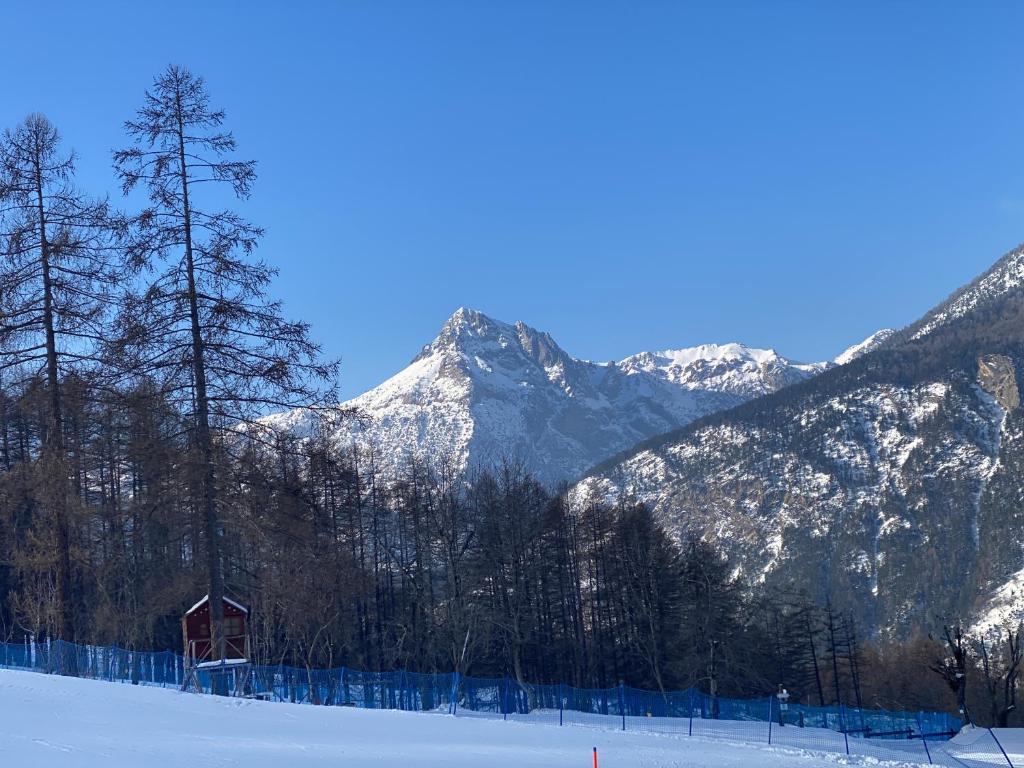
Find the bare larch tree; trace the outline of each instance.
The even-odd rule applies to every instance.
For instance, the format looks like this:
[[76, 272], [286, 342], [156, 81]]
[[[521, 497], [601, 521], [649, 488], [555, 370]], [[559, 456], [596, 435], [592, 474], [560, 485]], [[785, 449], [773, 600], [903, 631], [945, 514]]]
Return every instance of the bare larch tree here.
[[176, 400], [189, 417], [196, 456], [197, 504], [204, 524], [214, 658], [224, 657], [222, 598], [224, 594], [222, 524], [219, 513], [216, 462], [217, 435], [250, 423], [271, 409], [308, 406], [327, 401], [336, 365], [322, 361], [319, 347], [309, 339], [308, 324], [284, 320], [279, 302], [268, 299], [267, 290], [276, 270], [251, 257], [263, 231], [232, 211], [201, 208], [198, 190], [208, 202], [217, 199], [216, 187], [226, 187], [239, 199], [247, 199], [256, 176], [255, 162], [231, 159], [236, 145], [232, 134], [222, 129], [226, 113], [210, 107], [204, 81], [180, 66], [169, 66], [154, 82], [135, 118], [124, 123], [134, 146], [114, 152], [114, 164], [126, 196], [139, 185], [147, 189], [150, 205], [137, 216], [127, 252], [131, 263], [146, 274], [145, 288], [127, 300], [119, 325], [119, 356], [139, 375], [159, 376], [166, 396]]
[[52, 516], [54, 544], [51, 556], [56, 585], [56, 634], [67, 640], [75, 639], [75, 607], [72, 595], [72, 554], [68, 464], [62, 413], [62, 382], [69, 373], [81, 373], [97, 360], [97, 349], [105, 335], [104, 324], [117, 281], [116, 254], [112, 247], [115, 224], [105, 200], [89, 198], [74, 186], [75, 155], [62, 151], [59, 131], [41, 114], [31, 114], [13, 130], [6, 131], [0, 144], [0, 351], [5, 386], [16, 389], [41, 381], [46, 391], [46, 415], [42, 433], [38, 468], [43, 505]]
[[958, 621], [952, 625], [944, 625], [942, 639], [945, 645], [944, 654], [931, 665], [931, 670], [941, 676], [949, 688], [956, 696], [958, 709], [966, 722], [973, 723], [967, 704], [968, 665], [970, 654], [969, 641], [961, 623]]

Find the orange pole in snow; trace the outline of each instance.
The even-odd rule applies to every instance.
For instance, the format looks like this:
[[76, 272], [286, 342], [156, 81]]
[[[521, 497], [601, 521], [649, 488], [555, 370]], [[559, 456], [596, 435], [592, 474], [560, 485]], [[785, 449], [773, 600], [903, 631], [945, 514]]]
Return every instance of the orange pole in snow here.
[[598, 758], [597, 749], [595, 746], [593, 749], [593, 768], [598, 768]]

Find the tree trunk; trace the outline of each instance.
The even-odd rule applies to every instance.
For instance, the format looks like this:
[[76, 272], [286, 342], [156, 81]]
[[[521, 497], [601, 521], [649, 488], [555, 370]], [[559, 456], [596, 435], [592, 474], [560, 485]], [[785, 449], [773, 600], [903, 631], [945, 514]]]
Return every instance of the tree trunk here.
[[830, 602], [827, 607], [827, 615], [831, 657], [833, 675], [834, 691], [837, 705], [842, 704], [842, 698], [840, 684], [837, 643], [836, 642], [834, 616]]
[[71, 596], [70, 527], [68, 517], [68, 493], [63, 442], [63, 431], [58, 360], [55, 337], [52, 283], [50, 268], [51, 249], [47, 234], [42, 173], [42, 159], [37, 148], [35, 163], [36, 196], [39, 220], [40, 254], [43, 284], [43, 318], [45, 334], [46, 374], [49, 399], [49, 416], [44, 442], [44, 470], [52, 475], [43, 479], [52, 491], [50, 500], [53, 506], [57, 542], [56, 563], [56, 584], [58, 607], [58, 633], [61, 639], [71, 642], [75, 639], [73, 606]]
[[809, 614], [806, 619], [807, 636], [810, 650], [819, 702], [819, 706], [824, 707], [825, 704], [822, 679], [816, 647], [814, 633]]
[[188, 297], [191, 329], [195, 394], [196, 440], [201, 465], [200, 482], [200, 502], [203, 512], [207, 545], [207, 562], [209, 586], [209, 604], [211, 623], [211, 653], [214, 660], [225, 658], [225, 649], [223, 601], [224, 589], [221, 556], [221, 547], [215, 481], [215, 473], [204, 360], [204, 345], [201, 328], [195, 277], [187, 164], [184, 140], [184, 123], [181, 108], [180, 91], [176, 97], [183, 217]]

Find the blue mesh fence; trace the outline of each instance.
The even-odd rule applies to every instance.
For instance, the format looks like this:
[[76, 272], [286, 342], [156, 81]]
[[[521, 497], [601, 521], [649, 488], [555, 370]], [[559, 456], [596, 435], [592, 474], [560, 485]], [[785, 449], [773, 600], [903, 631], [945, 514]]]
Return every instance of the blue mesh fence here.
[[1015, 744], [1006, 749], [989, 729], [961, 729], [961, 721], [943, 712], [910, 712], [789, 704], [783, 708], [777, 698], [741, 699], [713, 697], [697, 689], [662, 693], [619, 686], [603, 689], [584, 689], [563, 685], [520, 684], [508, 678], [479, 678], [448, 674], [427, 674], [399, 671], [376, 673], [343, 668], [310, 670], [298, 667], [247, 664], [188, 672], [182, 657], [170, 652], [147, 652], [56, 642], [0, 645], [0, 663], [3, 667], [77, 676], [107, 681], [174, 688], [190, 687], [206, 692], [301, 704], [433, 712], [544, 723], [644, 731], [822, 751], [887, 760], [951, 766], [1024, 766], [1024, 755], [1015, 755]]

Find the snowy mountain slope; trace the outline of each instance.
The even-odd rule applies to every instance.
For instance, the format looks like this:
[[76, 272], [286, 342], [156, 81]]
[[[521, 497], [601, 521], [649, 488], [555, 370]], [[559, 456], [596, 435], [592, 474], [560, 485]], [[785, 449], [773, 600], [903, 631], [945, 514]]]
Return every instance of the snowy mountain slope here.
[[863, 341], [851, 346], [833, 360], [834, 364], [839, 365], [844, 365], [883, 345], [890, 338], [898, 332], [893, 329], [881, 329], [873, 334]]
[[1015, 627], [1024, 617], [1024, 568], [1011, 576], [1007, 581], [997, 588], [983, 607], [977, 614], [971, 625], [971, 630], [977, 634], [990, 635], [1008, 627]]
[[[983, 391], [966, 382], [935, 381], [908, 387], [877, 384], [778, 409], [773, 425], [727, 422], [703, 427], [656, 450], [642, 451], [583, 483], [582, 489], [613, 499], [623, 494], [650, 502], [670, 527], [682, 535], [713, 539], [730, 554], [751, 581], [796, 582], [814, 590], [818, 597], [867, 608], [861, 618], [872, 627], [927, 625], [929, 608], [937, 605], [947, 591], [955, 595], [962, 575], [970, 570], [979, 545], [982, 496], [998, 460], [1003, 410]], [[919, 581], [923, 569], [930, 579]]]
[[[435, 340], [428, 344], [406, 369], [364, 394], [342, 405], [363, 417], [340, 421], [332, 436], [339, 445], [374, 445], [384, 473], [393, 472], [410, 456], [449, 457], [457, 468], [490, 464], [506, 458], [518, 460], [545, 481], [554, 483], [579, 477], [587, 468], [653, 435], [672, 430], [695, 419], [812, 376], [829, 366], [796, 364], [769, 350], [751, 349], [738, 344], [709, 345], [688, 349], [635, 355], [620, 362], [596, 363], [572, 358], [548, 335], [522, 323], [506, 324], [476, 311], [461, 307], [448, 320]], [[302, 416], [289, 414], [273, 417], [278, 424], [302, 432]]]
[[904, 634], [933, 627], [937, 616], [970, 616], [992, 610], [989, 600], [1002, 595], [1002, 604], [1015, 604], [1017, 580], [1024, 562], [1024, 486], [1024, 422], [1018, 389], [1024, 367], [1024, 288], [1014, 279], [1020, 255], [1016, 252], [909, 329], [880, 340], [871, 351], [814, 378], [649, 441], [597, 468], [575, 488], [578, 496], [633, 497], [651, 504], [679, 535], [712, 539], [726, 550], [749, 579], [801, 590], [852, 609], [871, 630]]
[[950, 297], [927, 313], [923, 318], [905, 330], [905, 334], [913, 338], [920, 338], [940, 327], [998, 300], [1004, 295], [1021, 287], [1024, 283], [1024, 244], [1004, 255], [988, 270], [973, 281], [957, 290]]

